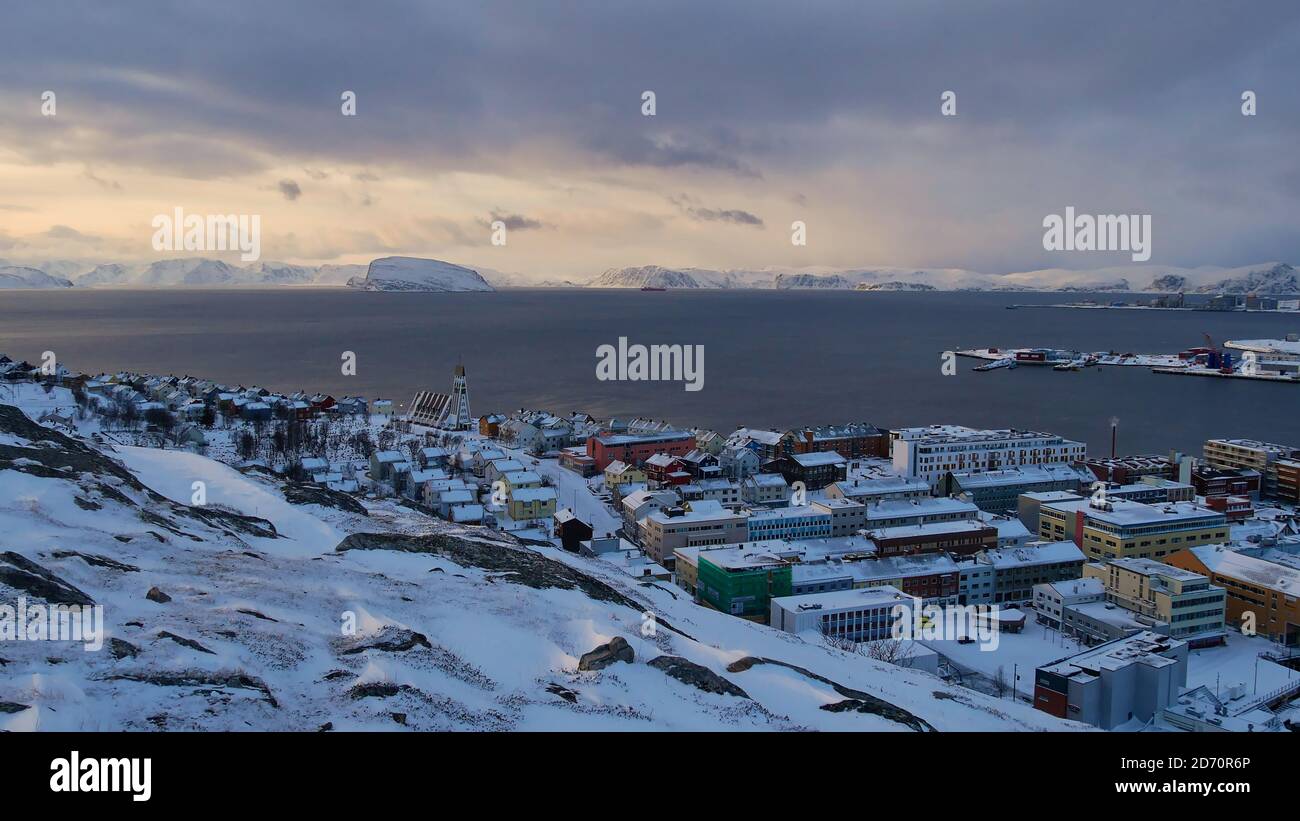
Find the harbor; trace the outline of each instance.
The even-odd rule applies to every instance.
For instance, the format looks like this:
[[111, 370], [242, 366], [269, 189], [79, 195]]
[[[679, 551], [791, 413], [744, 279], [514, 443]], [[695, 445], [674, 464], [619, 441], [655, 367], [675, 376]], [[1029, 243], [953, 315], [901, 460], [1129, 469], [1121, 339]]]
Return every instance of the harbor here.
[[1177, 353], [1163, 354], [1105, 351], [1090, 352], [1044, 347], [1007, 348], [991, 347], [953, 351], [958, 356], [983, 360], [983, 364], [971, 368], [976, 372], [1014, 369], [1020, 366], [1049, 367], [1058, 372], [1076, 372], [1095, 367], [1145, 367], [1158, 374], [1214, 377], [1300, 384], [1300, 335], [1290, 333], [1286, 339], [1227, 340], [1220, 346], [1207, 334], [1203, 346], [1191, 347]]

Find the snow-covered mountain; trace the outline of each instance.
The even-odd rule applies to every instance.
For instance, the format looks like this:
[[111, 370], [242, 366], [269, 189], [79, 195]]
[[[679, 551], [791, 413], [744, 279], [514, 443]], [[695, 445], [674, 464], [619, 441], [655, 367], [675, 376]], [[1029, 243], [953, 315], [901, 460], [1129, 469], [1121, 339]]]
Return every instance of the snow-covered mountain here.
[[658, 266], [607, 269], [588, 283], [588, 287], [617, 288], [653, 287], [693, 289], [708, 288], [834, 289], [861, 290], [1092, 291], [1147, 291], [1194, 290], [1201, 293], [1254, 293], [1286, 295], [1300, 293], [1300, 281], [1294, 268], [1282, 262], [1229, 269], [1209, 266], [1192, 269], [1143, 265], [1121, 266], [1093, 270], [1045, 269], [1004, 274], [987, 274], [964, 269], [913, 269], [893, 267], [853, 268], [810, 267], [714, 270], [697, 268], [670, 269]]
[[316, 275], [313, 284], [321, 286], [343, 286], [354, 277], [364, 277], [368, 268], [368, 264], [326, 264], [320, 266], [316, 271]]
[[131, 284], [145, 287], [190, 286], [209, 286], [230, 285], [238, 283], [242, 280], [240, 270], [223, 261], [198, 258], [164, 259], [150, 264], [134, 278]]
[[589, 282], [586, 287], [603, 288], [639, 288], [643, 287], [689, 289], [771, 288], [773, 276], [763, 271], [721, 271], [699, 268], [674, 269], [654, 265], [608, 269]]
[[871, 291], [907, 291], [916, 292], [937, 290], [934, 286], [920, 283], [899, 281], [895, 280], [886, 282], [870, 284], [864, 283], [859, 283], [855, 288], [856, 290]]
[[372, 260], [365, 277], [355, 277], [347, 282], [348, 287], [364, 290], [381, 291], [435, 291], [439, 292], [490, 291], [496, 290], [474, 270], [438, 260], [396, 256]]
[[[550, 547], [530, 547], [485, 528], [455, 526], [388, 500], [360, 500], [314, 487], [287, 483], [258, 470], [242, 471], [185, 451], [106, 446], [41, 427], [15, 406], [0, 406], [0, 602], [103, 606], [104, 647], [88, 651], [81, 642], [8, 641], [0, 645], [0, 731], [625, 730], [957, 730], [1018, 732], [1090, 729], [1012, 701], [984, 695], [922, 672], [836, 649], [697, 605], [670, 585], [635, 579], [612, 564]], [[619, 651], [606, 665], [579, 665], [582, 656], [614, 643]], [[40, 402], [76, 406], [68, 390], [34, 391]], [[195, 480], [206, 483], [206, 505], [190, 505]]]
[[1232, 274], [1220, 280], [1199, 287], [1195, 290], [1200, 293], [1209, 293], [1279, 295], [1291, 295], [1300, 294], [1300, 277], [1291, 265], [1284, 263], [1276, 263], [1265, 268], [1238, 269]]
[[497, 287], [545, 287], [822, 290], [1055, 291], [1167, 292], [1300, 295], [1300, 274], [1288, 263], [1274, 262], [1231, 268], [1208, 266], [1189, 268], [1147, 265], [1129, 265], [1090, 270], [1046, 269], [992, 275], [965, 269], [880, 267], [838, 268], [820, 266], [743, 269], [671, 268], [653, 265], [607, 269], [586, 283], [539, 279], [484, 268], [472, 269], [434, 260], [397, 263], [392, 260], [416, 260], [411, 257], [380, 258], [380, 276], [369, 276], [370, 266], [363, 264], [325, 264], [317, 267], [264, 260], [244, 266], [198, 257], [169, 259], [146, 263], [80, 263], [63, 260], [20, 264], [0, 262], [0, 288], [44, 288], [89, 287], [351, 286], [372, 290], [490, 290]]
[[67, 288], [72, 287], [72, 283], [65, 278], [51, 275], [39, 269], [21, 266], [7, 266], [0, 266], [0, 289], [36, 289]]

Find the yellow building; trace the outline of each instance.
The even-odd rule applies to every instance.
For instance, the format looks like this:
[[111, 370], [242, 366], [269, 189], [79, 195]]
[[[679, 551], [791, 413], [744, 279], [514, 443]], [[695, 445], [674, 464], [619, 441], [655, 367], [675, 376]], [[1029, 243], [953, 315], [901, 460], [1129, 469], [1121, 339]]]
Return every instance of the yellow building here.
[[516, 521], [522, 521], [538, 519], [548, 519], [553, 516], [556, 510], [557, 495], [555, 489], [550, 487], [529, 487], [510, 491], [507, 511], [510, 518]]
[[1229, 536], [1229, 528], [1224, 514], [1185, 502], [1156, 504], [1152, 505], [1124, 500], [1077, 499], [1042, 504], [1039, 511], [1039, 537], [1053, 541], [1073, 540], [1091, 561], [1126, 558], [1159, 559], [1191, 546], [1225, 542]]
[[516, 490], [527, 488], [542, 488], [542, 478], [537, 472], [523, 470], [499, 474], [499, 480], [504, 482], [508, 493], [512, 493]]
[[1150, 559], [1115, 559], [1083, 565], [1083, 578], [1098, 578], [1105, 587], [1107, 600], [1137, 614], [1168, 623], [1171, 637], [1185, 641], [1192, 647], [1220, 644], [1225, 640], [1226, 596], [1224, 588], [1212, 586], [1206, 575]]
[[627, 483], [645, 483], [647, 479], [646, 474], [640, 469], [616, 460], [607, 467], [604, 472], [605, 487], [612, 489], [616, 489]]

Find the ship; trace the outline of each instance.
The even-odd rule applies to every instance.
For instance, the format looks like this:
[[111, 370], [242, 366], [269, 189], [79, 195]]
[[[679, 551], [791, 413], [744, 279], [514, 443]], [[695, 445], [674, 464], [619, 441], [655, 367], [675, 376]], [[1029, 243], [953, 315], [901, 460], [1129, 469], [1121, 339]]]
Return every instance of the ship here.
[[1005, 357], [1000, 359], [996, 360], [974, 367], [972, 371], [982, 372], [1006, 368], [1013, 368], [1017, 367], [1017, 363], [1015, 359], [1010, 357]]
[[645, 285], [640, 288], [641, 291], [662, 292], [667, 290], [667, 288], [658, 286]]

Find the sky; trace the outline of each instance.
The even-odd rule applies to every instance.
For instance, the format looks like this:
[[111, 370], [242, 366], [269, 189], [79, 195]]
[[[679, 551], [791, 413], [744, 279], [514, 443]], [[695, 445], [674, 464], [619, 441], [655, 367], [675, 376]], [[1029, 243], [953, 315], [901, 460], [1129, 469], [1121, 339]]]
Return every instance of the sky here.
[[[987, 1], [703, 2], [346, 2], [310, 0], [145, 3], [44, 2], [6, 4], [0, 15], [0, 259], [149, 261], [161, 255], [151, 247], [155, 214], [260, 214], [263, 259], [316, 264], [360, 262], [391, 254], [425, 256], [543, 279], [588, 279], [606, 268], [656, 264], [674, 267], [859, 266], [956, 267], [998, 274], [1051, 267], [1094, 268], [1129, 263], [1130, 255], [1043, 250], [1043, 218], [1072, 206], [1080, 213], [1152, 215], [1152, 264], [1188, 267], [1300, 260], [1300, 83], [1300, 2]], [[1242, 93], [1255, 92], [1257, 114], [1242, 116]], [[790, 243], [794, 221], [806, 224], [807, 245]], [[945, 91], [956, 94], [956, 117], [940, 112]], [[342, 113], [345, 91], [356, 93], [356, 116]], [[642, 114], [645, 91], [654, 92], [655, 115]], [[492, 243], [495, 222], [506, 225], [505, 245]], [[46, 91], [54, 92], [54, 115], [42, 110]]]

